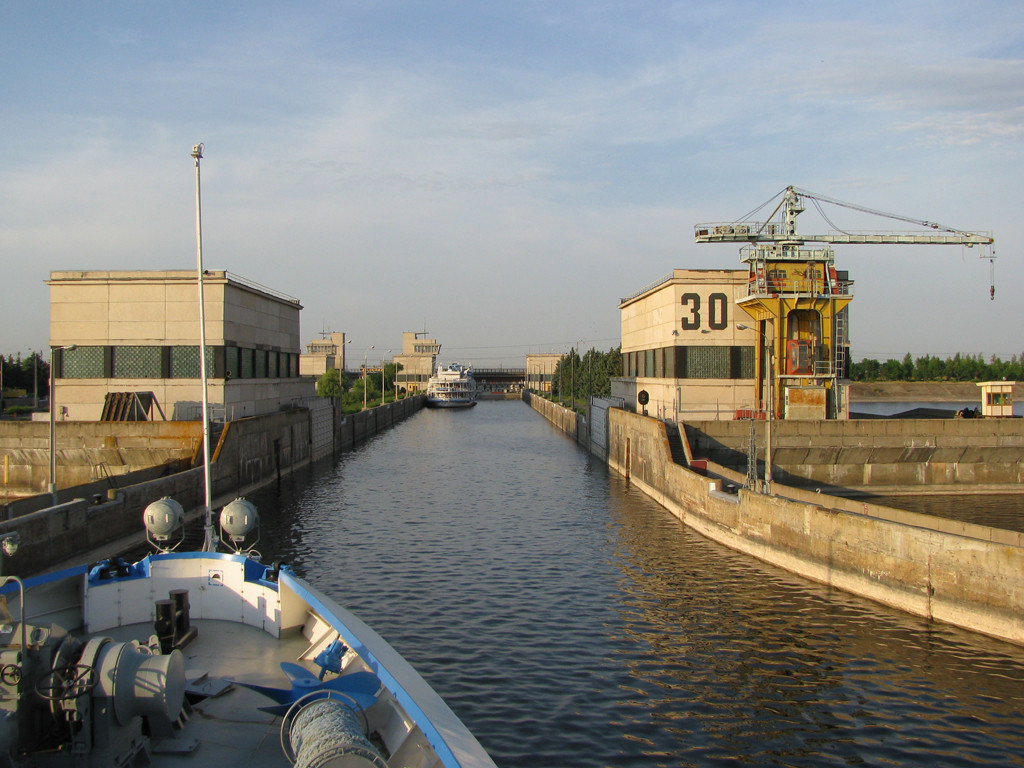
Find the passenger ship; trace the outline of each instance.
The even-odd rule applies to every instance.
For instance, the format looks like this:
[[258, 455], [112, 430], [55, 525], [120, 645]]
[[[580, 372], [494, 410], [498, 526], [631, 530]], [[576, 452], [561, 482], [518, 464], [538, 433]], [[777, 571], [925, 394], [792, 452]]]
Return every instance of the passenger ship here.
[[447, 408], [460, 408], [471, 407], [476, 404], [476, 385], [471, 369], [457, 363], [453, 363], [447, 367], [440, 369], [429, 379], [426, 392], [427, 398], [426, 403], [428, 407]]

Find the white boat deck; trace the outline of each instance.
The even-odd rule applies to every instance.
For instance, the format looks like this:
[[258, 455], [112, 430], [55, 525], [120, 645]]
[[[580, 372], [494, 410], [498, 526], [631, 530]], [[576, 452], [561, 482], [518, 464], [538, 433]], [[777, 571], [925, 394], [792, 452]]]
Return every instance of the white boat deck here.
[[[152, 765], [158, 768], [166, 766], [200, 765], [218, 768], [285, 768], [290, 765], [281, 748], [280, 739], [281, 718], [259, 711], [259, 707], [273, 705], [271, 700], [250, 689], [235, 685], [218, 696], [205, 699], [195, 706], [188, 722], [172, 742], [159, 745], [152, 756]], [[289, 681], [280, 668], [280, 661], [296, 661], [308, 644], [301, 633], [281, 641], [258, 629], [226, 621], [197, 620], [192, 622], [199, 635], [183, 649], [187, 678], [192, 678], [194, 671], [206, 672], [209, 680], [225, 678], [285, 688], [289, 687]], [[142, 624], [97, 633], [117, 641], [144, 640], [152, 633], [152, 625]], [[196, 739], [199, 743], [192, 752], [176, 751]], [[225, 648], [233, 649], [230, 658], [223, 653]]]

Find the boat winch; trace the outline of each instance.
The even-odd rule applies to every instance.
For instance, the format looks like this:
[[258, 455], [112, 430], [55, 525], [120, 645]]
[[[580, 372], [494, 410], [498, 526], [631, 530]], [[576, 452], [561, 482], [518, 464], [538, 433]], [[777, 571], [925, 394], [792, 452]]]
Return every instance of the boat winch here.
[[17, 764], [30, 755], [46, 752], [49, 763], [94, 766], [125, 765], [150, 751], [150, 739], [144, 734], [169, 733], [173, 723], [180, 715], [185, 699], [184, 659], [179, 650], [161, 655], [155, 636], [145, 645], [136, 641], [116, 643], [111, 637], [99, 637], [83, 642], [56, 625], [24, 627], [25, 642], [22, 646], [22, 626], [17, 623], [4, 626], [9, 630], [0, 635], [0, 708], [9, 714], [0, 733], [0, 764]]
[[297, 768], [320, 768], [376, 766], [380, 768], [387, 768], [387, 761], [368, 737], [365, 716], [360, 716], [346, 694], [335, 691], [317, 691], [301, 698], [291, 706], [281, 725], [281, 744], [286, 757]]

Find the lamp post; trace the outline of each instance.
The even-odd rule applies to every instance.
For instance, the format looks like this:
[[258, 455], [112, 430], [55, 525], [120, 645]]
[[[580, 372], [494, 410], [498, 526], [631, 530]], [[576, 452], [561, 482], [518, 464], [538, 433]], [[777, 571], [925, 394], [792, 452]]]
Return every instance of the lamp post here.
[[570, 350], [570, 407], [575, 413], [575, 368], [574, 364], [576, 355], [576, 350], [572, 347]]
[[[381, 389], [381, 405], [384, 405], [385, 399], [385, 375], [384, 362], [385, 356], [382, 351], [381, 362], [381, 372], [382, 376]], [[387, 353], [388, 355], [392, 354], [392, 350], [388, 348]]]
[[364, 354], [364, 363], [362, 371], [363, 385], [363, 410], [366, 410], [367, 406], [367, 394], [366, 390], [368, 381], [367, 372], [367, 366], [368, 352], [376, 347], [371, 344]]
[[763, 345], [767, 347], [767, 374], [766, 389], [767, 409], [766, 414], [765, 471], [763, 485], [763, 492], [770, 495], [773, 472], [772, 467], [772, 434], [774, 415], [774, 393], [773, 389], [774, 371], [774, 343], [764, 333], [757, 329], [743, 324], [738, 324], [736, 328], [742, 330], [751, 330], [758, 334], [761, 338]]
[[50, 345], [50, 352], [49, 417], [49, 490], [52, 505], [56, 506], [58, 502], [56, 479], [56, 462], [55, 447], [56, 439], [55, 416], [56, 403], [55, 390], [55, 358], [54, 351], [59, 350], [70, 350], [75, 349], [77, 345], [59, 346]]

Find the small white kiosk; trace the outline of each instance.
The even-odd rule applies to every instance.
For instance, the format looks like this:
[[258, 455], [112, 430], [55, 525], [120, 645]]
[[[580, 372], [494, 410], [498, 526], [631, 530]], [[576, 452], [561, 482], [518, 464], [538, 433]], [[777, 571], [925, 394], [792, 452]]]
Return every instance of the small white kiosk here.
[[982, 417], [1013, 417], [1013, 390], [1016, 382], [1012, 381], [991, 381], [976, 384], [981, 388], [982, 398]]

